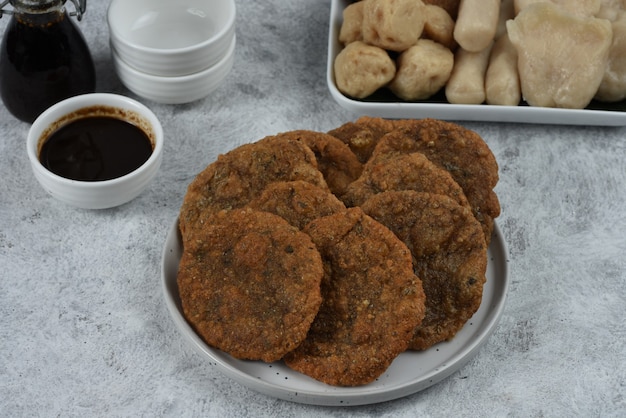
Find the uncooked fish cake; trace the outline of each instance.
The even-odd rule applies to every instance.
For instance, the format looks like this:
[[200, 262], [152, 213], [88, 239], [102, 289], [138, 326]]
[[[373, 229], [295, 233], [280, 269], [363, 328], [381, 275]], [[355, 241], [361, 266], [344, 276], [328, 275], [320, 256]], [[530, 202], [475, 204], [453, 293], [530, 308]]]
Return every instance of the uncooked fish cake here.
[[318, 169], [322, 172], [330, 190], [334, 193], [339, 195], [343, 193], [348, 184], [349, 184], [358, 178], [362, 170], [362, 165], [349, 147], [340, 140], [335, 137], [325, 133], [307, 130], [294, 130], [279, 135], [302, 142], [310, 148], [314, 153], [317, 161]]
[[243, 207], [262, 192], [268, 184], [277, 181], [305, 180], [322, 188], [328, 189], [322, 174], [318, 169], [315, 156], [309, 148], [300, 142], [280, 136], [268, 136], [254, 143], [242, 145], [219, 157], [196, 177], [189, 185], [181, 207], [179, 224], [184, 243], [188, 241], [189, 237], [203, 226], [211, 215], [223, 209], [231, 209]]
[[470, 207], [462, 189], [452, 177], [449, 172], [434, 164], [420, 152], [395, 156], [385, 159], [369, 161], [364, 167], [362, 175], [354, 182], [349, 185], [346, 191], [340, 198], [349, 207], [360, 205], [373, 195], [381, 192], [395, 190], [411, 190], [442, 194], [448, 196], [463, 206]]
[[426, 0], [422, 1], [426, 4], [429, 4], [437, 6], [445, 10], [450, 15], [452, 19], [456, 20], [457, 17], [460, 0]]
[[210, 223], [196, 233], [184, 248], [177, 278], [184, 316], [206, 343], [222, 350], [239, 359], [262, 360], [268, 362], [277, 361], [303, 341], [321, 304], [320, 282], [323, 276], [322, 260], [309, 236], [290, 225], [277, 215], [248, 209], [223, 210], [213, 216]]
[[292, 225], [302, 230], [311, 220], [345, 210], [345, 206], [337, 197], [327, 190], [305, 181], [293, 181], [291, 182], [277, 182], [269, 184], [261, 194], [249, 203], [248, 207], [258, 210], [266, 211], [280, 216]]
[[424, 350], [439, 342], [451, 339], [464, 325], [480, 306], [487, 265], [487, 249], [481, 226], [468, 209], [461, 206], [447, 196], [411, 191], [391, 191], [377, 194], [368, 199], [362, 206], [363, 211], [395, 233], [409, 248], [413, 256], [415, 274], [421, 279], [426, 297], [426, 314], [424, 320], [416, 330], [410, 345], [411, 349]]
[[359, 208], [352, 208], [335, 214], [317, 219], [308, 224], [304, 231], [310, 235], [321, 254], [324, 265], [325, 273], [322, 283], [322, 305], [304, 342], [298, 348], [284, 356], [285, 363], [291, 368], [328, 384], [343, 386], [353, 386], [367, 384], [380, 376], [400, 353], [406, 350], [416, 328], [420, 323], [424, 314], [424, 295], [420, 280], [413, 273], [411, 255], [407, 247], [389, 230], [368, 216]]
[[371, 159], [384, 158], [393, 155], [406, 153], [421, 152], [432, 162], [450, 172], [455, 181], [461, 186], [471, 206], [474, 215], [482, 225], [486, 241], [490, 242], [494, 220], [500, 213], [500, 205], [494, 189], [498, 181], [498, 166], [495, 158], [488, 146], [477, 133], [453, 123], [431, 119], [420, 120], [399, 120], [391, 122], [396, 128], [380, 139], [372, 155]]

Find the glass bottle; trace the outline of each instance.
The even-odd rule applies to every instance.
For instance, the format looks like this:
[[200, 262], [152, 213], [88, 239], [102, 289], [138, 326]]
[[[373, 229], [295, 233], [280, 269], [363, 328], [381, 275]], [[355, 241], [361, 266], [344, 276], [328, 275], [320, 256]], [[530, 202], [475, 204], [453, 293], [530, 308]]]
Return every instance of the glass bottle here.
[[[75, 12], [68, 14], [64, 5], [67, 0], [6, 0], [0, 6], [0, 18], [3, 14], [11, 14], [11, 19], [5, 31], [0, 48], [0, 95], [7, 110], [20, 120], [31, 123], [47, 108], [64, 99], [76, 95], [95, 91], [96, 76], [93, 61], [84, 37], [69, 16], [74, 15], [80, 20], [85, 9], [86, 0], [72, 0], [76, 8]], [[13, 6], [13, 11], [1, 10], [8, 2]]]

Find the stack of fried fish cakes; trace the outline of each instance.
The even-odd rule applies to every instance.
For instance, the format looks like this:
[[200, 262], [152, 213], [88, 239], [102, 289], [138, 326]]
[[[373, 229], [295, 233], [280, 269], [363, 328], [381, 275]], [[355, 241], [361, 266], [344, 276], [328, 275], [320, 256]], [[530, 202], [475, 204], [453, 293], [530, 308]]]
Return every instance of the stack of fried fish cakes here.
[[243, 360], [284, 361], [287, 366], [330, 385], [355, 386], [371, 383], [386, 370], [396, 356], [407, 350], [425, 350], [439, 342], [451, 339], [480, 307], [487, 263], [487, 249], [500, 206], [493, 189], [498, 181], [497, 162], [485, 142], [477, 134], [458, 125], [436, 120], [392, 120], [364, 117], [325, 133], [303, 130], [280, 133], [237, 148], [221, 156], [198, 175], [189, 186], [179, 214], [183, 251], [177, 279], [185, 318], [206, 343]]

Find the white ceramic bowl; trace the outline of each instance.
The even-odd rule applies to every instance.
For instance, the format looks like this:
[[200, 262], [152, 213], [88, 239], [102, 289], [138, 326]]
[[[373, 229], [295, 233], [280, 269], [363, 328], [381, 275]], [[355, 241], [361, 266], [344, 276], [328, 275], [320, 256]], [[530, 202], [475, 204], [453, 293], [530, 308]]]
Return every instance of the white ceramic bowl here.
[[[27, 152], [35, 177], [48, 193], [59, 200], [74, 206], [87, 209], [101, 209], [119, 206], [135, 198], [146, 188], [156, 175], [161, 164], [164, 140], [162, 126], [152, 111], [142, 104], [130, 98], [119, 95], [102, 93], [93, 93], [73, 97], [60, 102], [47, 109], [32, 124], [27, 137]], [[130, 173], [110, 180], [98, 181], [82, 181], [72, 180], [53, 173], [42, 164], [39, 158], [40, 149], [46, 139], [59, 128], [71, 122], [84, 117], [108, 115], [116, 112], [116, 114], [140, 127], [148, 136], [153, 146], [153, 152], [145, 163]], [[110, 108], [117, 109], [113, 113]]]
[[120, 58], [130, 66], [141, 72], [161, 76], [180, 76], [196, 73], [214, 65], [221, 60], [230, 48], [235, 32], [235, 19], [236, 13], [235, 0], [112, 0], [108, 9], [107, 18], [109, 29], [110, 42]]
[[131, 91], [139, 96], [159, 103], [174, 104], [189, 103], [205, 97], [217, 88], [223, 81], [233, 67], [236, 38], [233, 38], [226, 54], [220, 61], [207, 69], [190, 75], [174, 77], [165, 77], [144, 73], [134, 68], [123, 60], [113, 48], [112, 52], [113, 62], [118, 76], [124, 85]]

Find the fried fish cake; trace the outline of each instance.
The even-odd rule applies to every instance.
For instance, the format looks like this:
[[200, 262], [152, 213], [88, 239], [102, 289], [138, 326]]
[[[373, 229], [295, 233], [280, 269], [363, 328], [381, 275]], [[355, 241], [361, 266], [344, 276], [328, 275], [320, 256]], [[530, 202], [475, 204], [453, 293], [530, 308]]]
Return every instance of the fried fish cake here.
[[409, 120], [397, 119], [387, 119], [378, 117], [366, 116], [360, 116], [355, 122], [356, 124], [367, 127], [373, 131], [384, 134], [389, 132], [397, 128], [398, 124]]
[[384, 191], [401, 190], [411, 190], [441, 194], [451, 198], [461, 205], [470, 208], [469, 204], [462, 189], [452, 177], [449, 172], [434, 164], [421, 153], [413, 153], [400, 155], [384, 159], [371, 161], [365, 165], [362, 175], [354, 182], [349, 185], [345, 193], [341, 196], [341, 200], [349, 207], [360, 205], [373, 195]]
[[409, 348], [416, 350], [424, 350], [439, 342], [451, 339], [464, 325], [480, 306], [487, 265], [487, 249], [481, 226], [473, 216], [470, 210], [461, 206], [446, 196], [412, 191], [389, 191], [372, 196], [362, 206], [363, 211], [390, 229], [405, 243], [412, 253], [415, 273], [421, 279], [426, 297], [426, 316], [416, 331]]
[[254, 143], [242, 145], [221, 156], [195, 177], [188, 187], [180, 211], [180, 220], [179, 224], [184, 244], [196, 230], [200, 230], [210, 216], [223, 209], [231, 209], [243, 207], [262, 192], [268, 184], [277, 181], [305, 180], [322, 188], [329, 189], [322, 174], [317, 167], [317, 162], [312, 150], [301, 142], [278, 135], [266, 137]]
[[[349, 146], [360, 162], [364, 164], [368, 161], [379, 139], [385, 134], [394, 128], [391, 123], [383, 125], [376, 123], [368, 124], [369, 117], [363, 117], [355, 122], [348, 122], [339, 127], [327, 132], [331, 135], [339, 139]], [[387, 121], [384, 119], [380, 119], [376, 118], [375, 121]]]
[[366, 163], [370, 156], [377, 142], [378, 137], [370, 130], [364, 127], [360, 126], [353, 122], [347, 122], [339, 127], [327, 132], [329, 134], [339, 139], [347, 145], [348, 145], [361, 163]]
[[222, 211], [212, 217], [212, 221], [197, 232], [184, 248], [177, 278], [184, 316], [206, 343], [222, 350], [239, 359], [262, 360], [266, 362], [276, 361], [295, 348], [304, 340], [322, 302], [320, 285], [324, 272], [321, 258], [309, 236], [290, 225], [277, 215], [248, 209], [237, 209], [229, 211]]
[[488, 146], [477, 133], [453, 123], [431, 119], [405, 120], [387, 121], [382, 123], [391, 123], [395, 128], [381, 138], [373, 152], [371, 159], [385, 158], [395, 155], [417, 152], [421, 152], [432, 162], [448, 171], [463, 190], [465, 195], [471, 206], [474, 215], [482, 225], [486, 241], [490, 242], [494, 220], [500, 213], [500, 205], [497, 196], [493, 190], [498, 181], [498, 166], [495, 158]]
[[284, 356], [285, 363], [291, 368], [328, 384], [343, 386], [353, 386], [366, 384], [374, 380], [385, 371], [397, 355], [406, 350], [416, 328], [420, 323], [424, 314], [424, 295], [420, 280], [414, 275], [410, 251], [392, 232], [368, 216], [359, 208], [351, 208], [333, 215], [317, 219], [308, 224], [304, 231], [310, 235], [322, 256], [325, 272], [322, 282], [322, 305], [304, 342], [298, 348]]
[[325, 179], [331, 192], [339, 195], [343, 193], [348, 184], [349, 184], [358, 178], [362, 171], [362, 165], [348, 146], [333, 136], [325, 133], [307, 130], [296, 130], [294, 131], [285, 132], [281, 135], [287, 138], [299, 141], [309, 147], [315, 155], [318, 167]]
[[248, 207], [258, 210], [266, 211], [280, 216], [298, 229], [302, 229], [312, 220], [345, 210], [345, 206], [337, 197], [327, 190], [305, 181], [294, 181], [292, 182], [276, 182], [267, 186], [260, 196], [250, 202]]
[[353, 151], [358, 157], [360, 161], [364, 164], [370, 159], [375, 148], [382, 137], [388, 133], [394, 130], [409, 124], [413, 120], [396, 120], [377, 117], [363, 116], [353, 122], [349, 122], [333, 130], [329, 131], [330, 134], [338, 138], [350, 146]]

